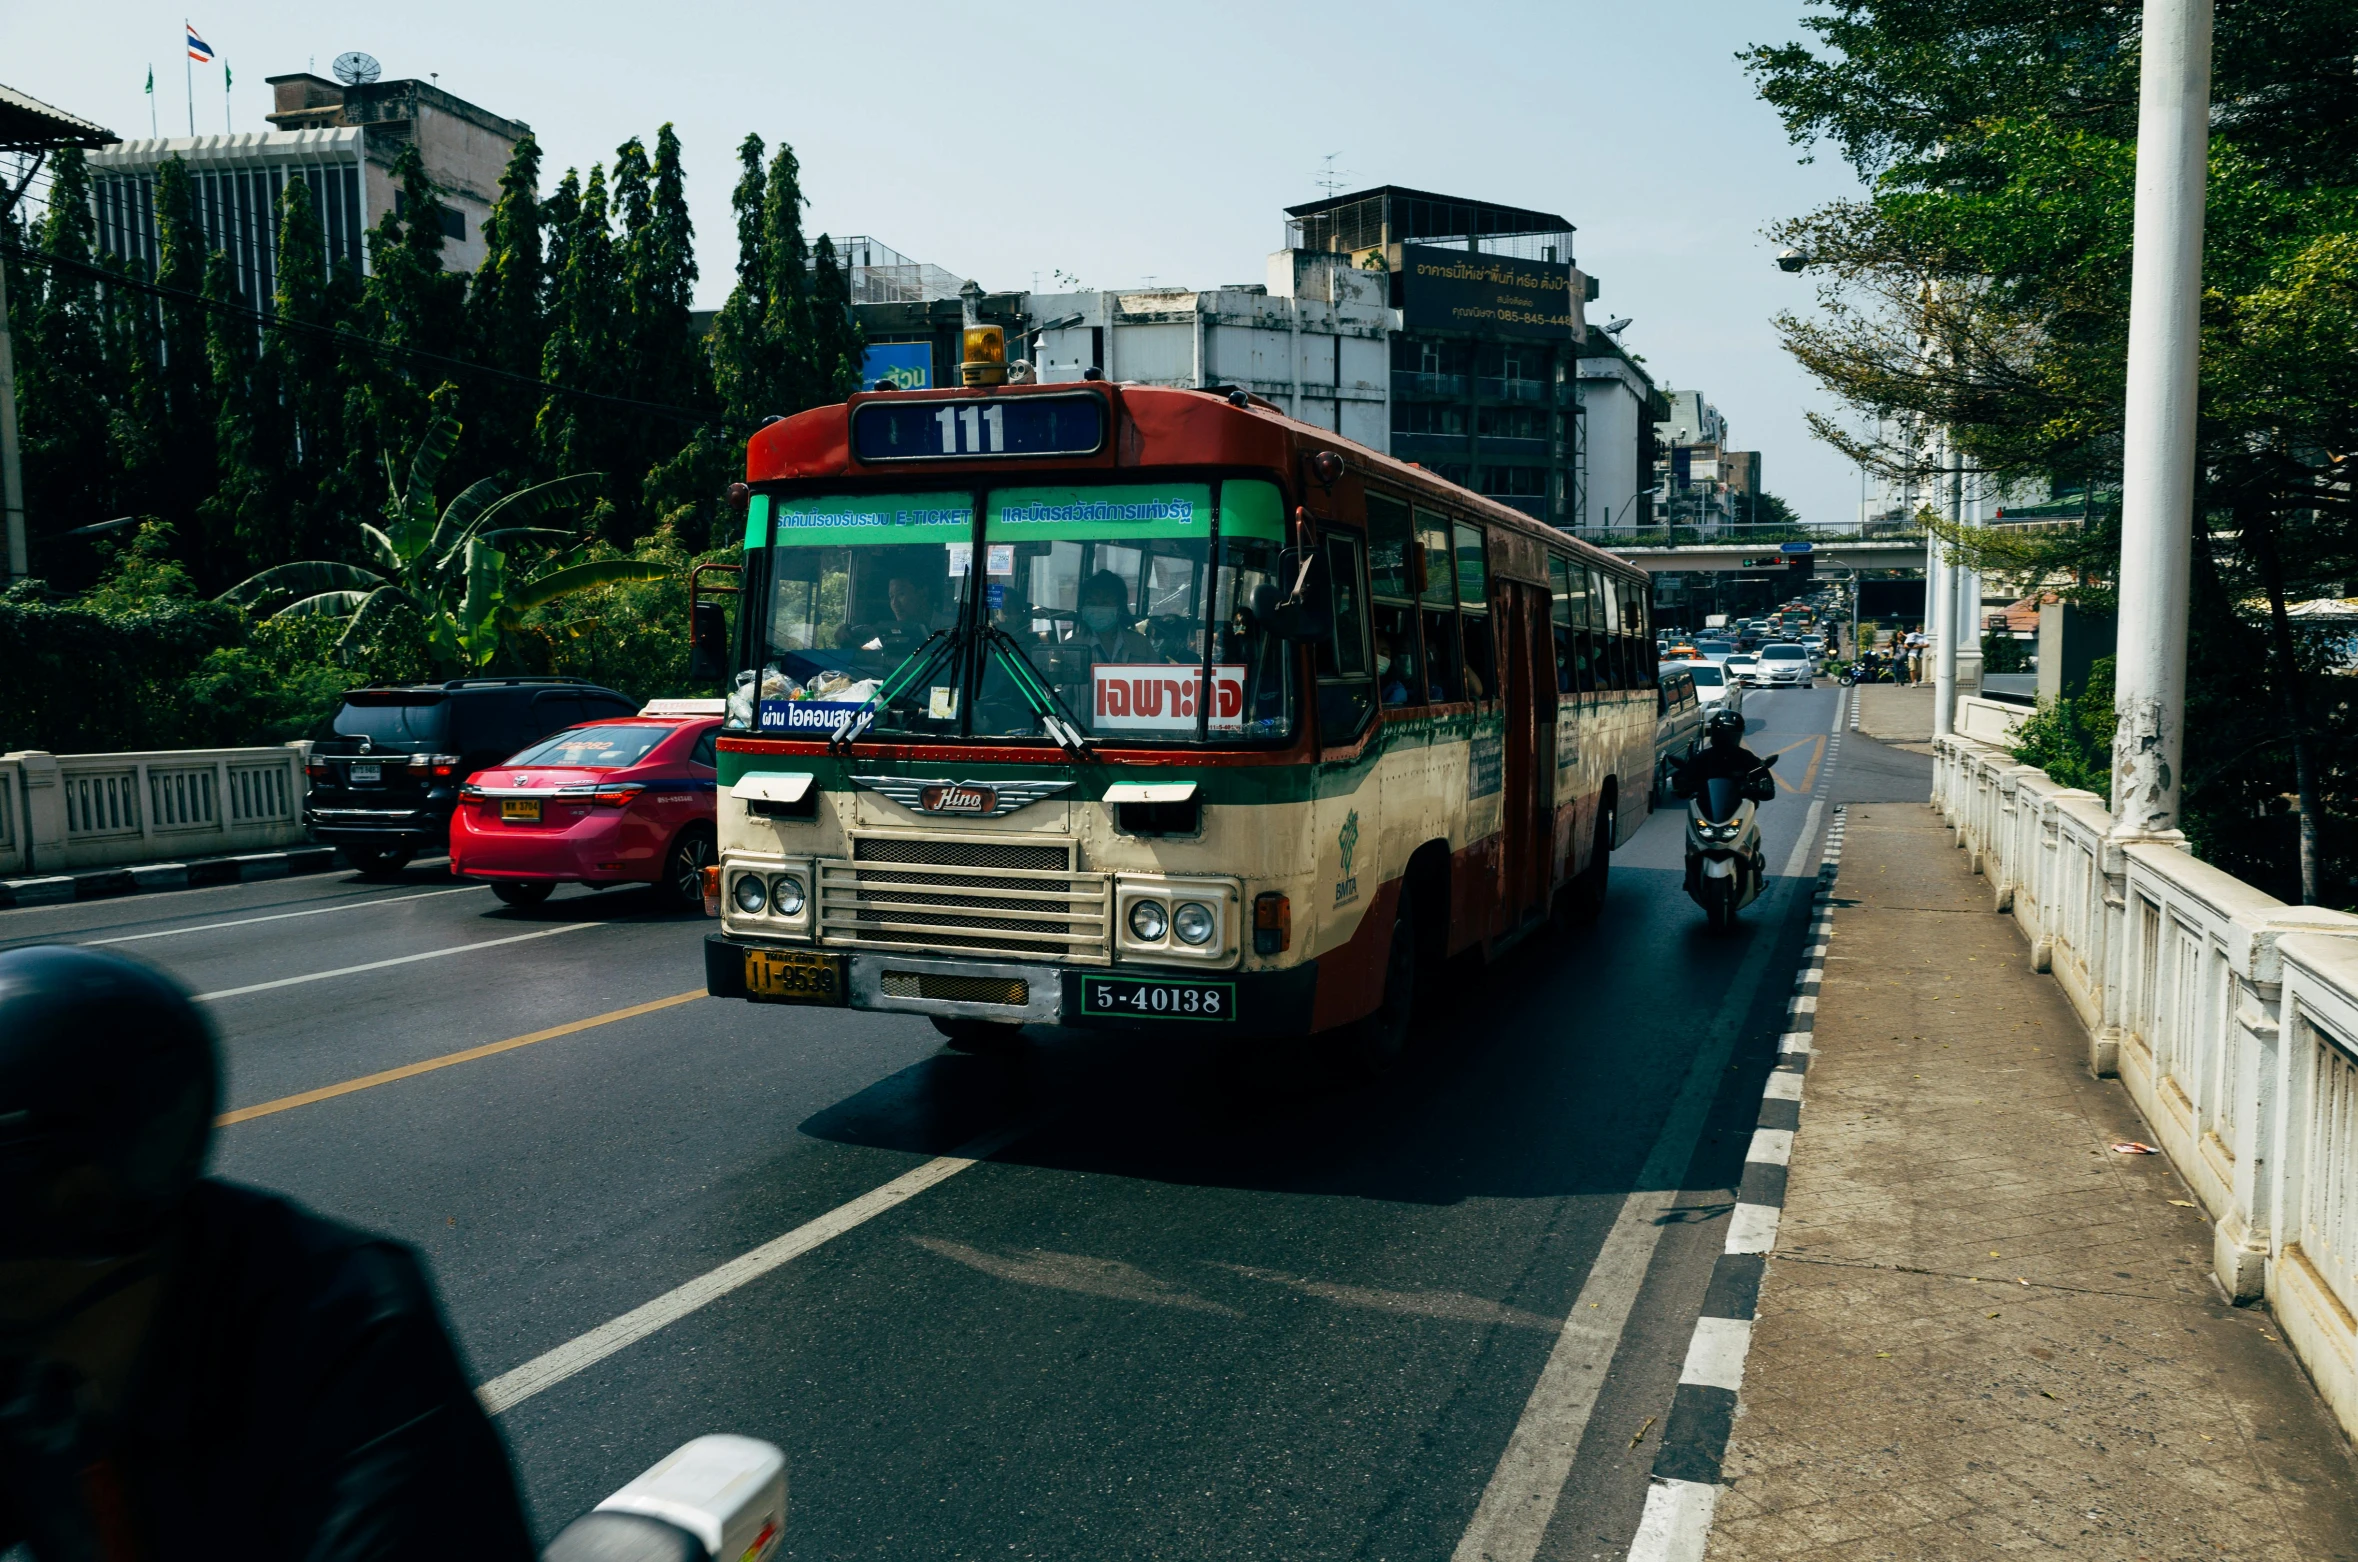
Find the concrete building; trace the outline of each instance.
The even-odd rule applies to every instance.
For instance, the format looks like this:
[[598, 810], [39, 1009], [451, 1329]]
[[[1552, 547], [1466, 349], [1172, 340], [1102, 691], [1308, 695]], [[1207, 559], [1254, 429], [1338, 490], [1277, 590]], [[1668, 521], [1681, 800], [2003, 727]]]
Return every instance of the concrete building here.
[[1589, 279], [1573, 265], [1573, 226], [1560, 215], [1387, 186], [1288, 208], [1288, 251], [1332, 255], [1382, 278], [1399, 323], [1389, 337], [1390, 452], [1556, 525], [1575, 525], [1579, 443], [1574, 365], [1586, 331], [1583, 306], [1594, 293]]
[[1645, 529], [1653, 524], [1657, 425], [1671, 414], [1668, 401], [1639, 364], [1610, 335], [1592, 331], [1578, 350], [1575, 390], [1580, 417], [1575, 428], [1579, 441], [1575, 494], [1567, 527], [1586, 535]]
[[[1665, 391], [1669, 411], [1661, 425], [1653, 471], [1655, 512], [1660, 524], [1691, 527], [1707, 532], [1722, 530], [1737, 518], [1726, 460], [1727, 423], [1723, 415], [1697, 390]], [[1756, 463], [1749, 463], [1747, 473], [1757, 470]]]
[[364, 236], [402, 198], [389, 173], [404, 147], [416, 145], [438, 190], [446, 267], [471, 272], [484, 258], [482, 231], [509, 156], [528, 128], [417, 80], [397, 80], [346, 85], [307, 74], [272, 77], [276, 105], [268, 132], [126, 140], [88, 154], [100, 250], [144, 267], [154, 265], [159, 247], [153, 194], [156, 168], [176, 156], [189, 168], [207, 246], [231, 255], [243, 294], [260, 303], [271, 297], [276, 278], [276, 202], [291, 179], [309, 183], [330, 262], [364, 275], [369, 267]]

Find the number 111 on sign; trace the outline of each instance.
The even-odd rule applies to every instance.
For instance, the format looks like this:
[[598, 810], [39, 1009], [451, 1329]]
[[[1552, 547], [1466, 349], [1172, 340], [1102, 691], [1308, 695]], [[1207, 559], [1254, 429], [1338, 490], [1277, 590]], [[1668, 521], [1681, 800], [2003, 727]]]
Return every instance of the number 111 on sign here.
[[987, 429], [988, 453], [1003, 453], [1005, 448], [1004, 427], [1004, 408], [995, 405], [984, 408], [969, 405], [962, 407], [945, 407], [935, 415], [941, 437], [941, 453], [948, 455], [985, 453], [984, 438]]

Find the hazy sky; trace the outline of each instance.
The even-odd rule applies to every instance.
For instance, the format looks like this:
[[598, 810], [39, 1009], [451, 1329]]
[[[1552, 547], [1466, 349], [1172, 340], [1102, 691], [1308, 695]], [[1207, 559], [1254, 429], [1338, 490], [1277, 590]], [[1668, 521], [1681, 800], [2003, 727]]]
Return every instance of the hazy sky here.
[[[1807, 285], [1774, 269], [1762, 227], [1856, 188], [1838, 160], [1803, 164], [1732, 58], [1743, 45], [1797, 37], [1798, 0], [1289, 3], [894, 5], [551, 5], [413, 0], [399, 7], [219, 0], [116, 0], [100, 28], [80, 5], [15, 2], [0, 8], [0, 81], [130, 136], [149, 134], [148, 67], [164, 134], [187, 133], [183, 14], [235, 71], [231, 126], [267, 130], [268, 75], [327, 67], [345, 49], [374, 53], [388, 78], [438, 74], [440, 87], [534, 127], [546, 151], [547, 183], [669, 119], [684, 141], [708, 307], [724, 297], [733, 262], [733, 148], [749, 130], [799, 150], [812, 232], [861, 233], [994, 288], [1024, 288], [1058, 268], [1091, 286], [1259, 282], [1289, 205], [1313, 198], [1327, 153], [1351, 189], [1394, 183], [1563, 213], [1577, 226], [1576, 259], [1603, 287], [1590, 319], [1634, 318], [1624, 340], [1666, 387], [1701, 388], [1728, 416], [1733, 446], [1762, 450], [1767, 484], [1812, 520], [1855, 516], [1857, 472], [1807, 435], [1803, 410], [1831, 404], [1775, 345], [1771, 315], [1807, 303]], [[224, 128], [220, 66], [195, 66], [198, 131]]]

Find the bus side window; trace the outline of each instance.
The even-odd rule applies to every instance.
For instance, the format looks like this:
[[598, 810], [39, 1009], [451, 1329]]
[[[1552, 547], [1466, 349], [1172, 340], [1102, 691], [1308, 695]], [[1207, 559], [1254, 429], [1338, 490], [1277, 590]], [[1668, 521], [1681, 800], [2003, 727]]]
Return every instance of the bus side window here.
[[1422, 593], [1422, 601], [1429, 606], [1445, 606], [1455, 601], [1457, 592], [1449, 524], [1443, 518], [1421, 509], [1415, 515], [1416, 539], [1421, 549], [1425, 568], [1425, 587]]
[[1498, 697], [1499, 690], [1495, 672], [1496, 656], [1488, 605], [1488, 581], [1482, 528], [1459, 522], [1454, 527], [1454, 568], [1460, 612], [1465, 699], [1482, 700]]
[[1650, 588], [1646, 583], [1623, 581], [1620, 585], [1623, 596], [1622, 622], [1625, 653], [1646, 680], [1651, 680], [1655, 675], [1658, 665], [1648, 624]]
[[1429, 697], [1415, 603], [1417, 593], [1413, 551], [1415, 541], [1409, 505], [1400, 500], [1371, 490], [1366, 496], [1373, 647], [1379, 702], [1386, 708], [1423, 706]]
[[1551, 556], [1551, 622], [1556, 662], [1556, 686], [1560, 695], [1575, 692], [1577, 686], [1576, 665], [1579, 655], [1579, 631], [1572, 627], [1575, 599], [1572, 594], [1567, 560]]
[[1620, 607], [1616, 580], [1592, 568], [1589, 572], [1592, 607], [1592, 627], [1596, 630], [1599, 653], [1598, 688], [1606, 690], [1622, 690], [1630, 687], [1622, 651], [1620, 628]]
[[1446, 703], [1464, 699], [1460, 670], [1457, 614], [1453, 608], [1428, 609], [1421, 614], [1423, 647], [1426, 659], [1427, 692], [1431, 703]]
[[1320, 743], [1329, 747], [1349, 744], [1357, 739], [1375, 709], [1376, 692], [1370, 674], [1367, 646], [1368, 627], [1362, 578], [1362, 547], [1356, 537], [1336, 533], [1325, 540], [1333, 632], [1318, 648]]

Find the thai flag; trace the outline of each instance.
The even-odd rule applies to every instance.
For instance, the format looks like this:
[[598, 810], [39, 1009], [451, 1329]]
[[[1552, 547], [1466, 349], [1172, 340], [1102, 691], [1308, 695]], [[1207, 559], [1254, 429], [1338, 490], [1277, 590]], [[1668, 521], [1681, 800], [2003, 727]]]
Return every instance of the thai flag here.
[[191, 25], [184, 22], [186, 32], [188, 55], [191, 60], [210, 63], [214, 57], [214, 52], [209, 45], [204, 42]]

